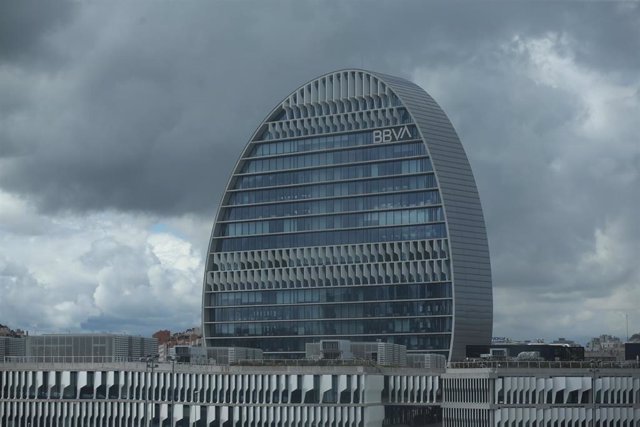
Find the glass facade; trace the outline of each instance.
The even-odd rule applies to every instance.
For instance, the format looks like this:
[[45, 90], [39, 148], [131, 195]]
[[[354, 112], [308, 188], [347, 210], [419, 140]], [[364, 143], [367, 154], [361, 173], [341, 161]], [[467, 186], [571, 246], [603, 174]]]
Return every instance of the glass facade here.
[[410, 352], [436, 352], [449, 355], [454, 321], [452, 270], [446, 211], [427, 146], [405, 106], [392, 91], [366, 73], [354, 74], [353, 87], [348, 77], [323, 78], [295, 92], [274, 110], [252, 138], [239, 161], [230, 180], [212, 234], [205, 278], [203, 305], [203, 327], [207, 346], [260, 347], [268, 358], [304, 357], [305, 344], [329, 338], [369, 341], [379, 340], [406, 345]]

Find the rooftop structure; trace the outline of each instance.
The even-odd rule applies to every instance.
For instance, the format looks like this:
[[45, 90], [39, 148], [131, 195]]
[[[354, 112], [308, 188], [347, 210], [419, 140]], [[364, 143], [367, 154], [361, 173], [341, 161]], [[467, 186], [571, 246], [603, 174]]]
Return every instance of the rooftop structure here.
[[306, 343], [306, 358], [314, 360], [325, 360], [329, 359], [348, 360], [370, 360], [381, 366], [407, 366], [407, 354], [406, 347], [401, 345], [382, 342], [353, 342], [346, 340], [323, 340], [316, 343]]
[[571, 343], [555, 343], [551, 344], [545, 343], [537, 343], [503, 342], [505, 343], [486, 345], [471, 345], [467, 346], [466, 353], [467, 358], [480, 358], [484, 357], [505, 359], [518, 357], [522, 353], [530, 353], [535, 352], [542, 360], [553, 361], [570, 361], [568, 360], [579, 361], [585, 359], [585, 351], [584, 347]]

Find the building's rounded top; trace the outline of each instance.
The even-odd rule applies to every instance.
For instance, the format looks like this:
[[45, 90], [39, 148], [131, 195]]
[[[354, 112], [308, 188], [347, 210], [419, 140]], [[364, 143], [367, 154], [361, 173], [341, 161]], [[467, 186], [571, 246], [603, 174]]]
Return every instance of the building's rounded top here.
[[313, 117], [315, 112], [311, 106], [318, 103], [335, 103], [343, 102], [352, 98], [360, 98], [371, 97], [384, 99], [393, 96], [393, 91], [385, 81], [389, 76], [360, 69], [343, 69], [326, 73], [305, 83], [289, 94], [282, 102], [278, 104], [268, 116], [267, 121], [275, 121], [294, 116], [291, 110], [311, 108], [306, 117]]

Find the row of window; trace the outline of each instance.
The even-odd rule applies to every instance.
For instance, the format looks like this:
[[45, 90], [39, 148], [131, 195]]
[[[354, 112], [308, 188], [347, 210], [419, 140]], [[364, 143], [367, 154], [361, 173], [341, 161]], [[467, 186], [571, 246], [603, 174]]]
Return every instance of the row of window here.
[[[316, 404], [320, 386], [320, 375], [287, 375], [287, 381], [280, 375], [241, 374], [229, 375], [200, 374], [180, 373], [157, 372], [151, 375], [147, 372], [127, 372], [121, 377], [117, 371], [68, 371], [65, 376], [61, 371], [52, 372], [14, 371], [0, 374], [0, 403], [10, 399], [70, 399], [151, 400], [167, 402], [238, 403], [301, 403], [301, 397], [310, 393], [316, 395]], [[359, 402], [364, 384], [362, 377], [343, 375], [346, 386], [343, 390], [341, 402]], [[0, 422], [1, 426], [56, 426], [55, 422], [32, 424], [28, 422], [18, 423], [16, 419], [16, 423], [5, 424]], [[331, 379], [331, 387], [326, 393], [338, 393], [338, 378], [334, 375]], [[80, 422], [76, 425], [93, 425], [112, 426], [118, 423], [99, 423]], [[108, 385], [105, 380], [111, 373], [114, 384]], [[84, 386], [79, 387], [80, 376], [87, 380]], [[312, 388], [303, 390], [309, 378]], [[39, 374], [41, 378], [41, 385], [37, 386]], [[126, 423], [119, 426], [131, 426], [134, 424]], [[72, 423], [63, 423], [58, 425], [70, 425]], [[136, 426], [148, 424], [139, 422]], [[191, 406], [191, 416], [195, 409]], [[151, 425], [159, 426], [152, 421]]]
[[[303, 102], [298, 105], [298, 96], [303, 97], [302, 91], [307, 89], [300, 88], [298, 93], [294, 93], [292, 97], [294, 104], [286, 107], [273, 121], [280, 121], [337, 114], [349, 112], [363, 112], [392, 107], [398, 107], [402, 105], [400, 101], [395, 94], [391, 94], [379, 93], [374, 96], [364, 95], [356, 97], [353, 89], [355, 86], [354, 79], [350, 78], [352, 93], [350, 94], [344, 92], [344, 87], [340, 89], [340, 75], [326, 77], [332, 82], [330, 87], [327, 89], [322, 81], [314, 83], [320, 91], [339, 91], [343, 89], [342, 98], [334, 98], [327, 102]], [[399, 108], [399, 112], [406, 112], [405, 108]], [[344, 84], [346, 87], [346, 76]]]
[[281, 156], [262, 159], [248, 160], [242, 168], [242, 173], [250, 173], [280, 170], [284, 170], [328, 165], [369, 161], [424, 155], [426, 154], [425, 144], [421, 142], [401, 143], [396, 143], [385, 145], [359, 148], [336, 151], [331, 151], [308, 154], [301, 154], [289, 156]]
[[346, 113], [320, 117], [314, 117], [308, 120], [294, 120], [288, 123], [268, 122], [266, 131], [262, 135], [255, 138], [256, 141], [261, 140], [276, 140], [315, 135], [358, 131], [362, 129], [370, 129], [402, 125], [411, 124], [413, 121], [409, 113], [400, 109], [395, 110], [389, 109], [384, 110], [376, 110], [353, 113]]
[[[211, 346], [235, 346], [255, 348], [259, 348], [266, 352], [299, 352], [304, 353], [305, 349], [305, 343], [312, 343], [318, 341], [318, 337], [298, 337], [288, 338], [274, 337], [270, 338], [266, 337], [234, 337], [232, 338], [222, 338], [210, 339], [207, 344]], [[447, 333], [432, 335], [420, 335], [416, 333], [404, 335], [376, 334], [366, 337], [349, 335], [337, 337], [332, 337], [332, 339], [341, 339], [355, 341], [374, 341], [378, 340], [389, 343], [403, 345], [409, 350], [449, 350], [450, 345], [451, 335]], [[205, 325], [206, 328], [214, 325]]]
[[376, 318], [364, 319], [301, 321], [263, 322], [249, 323], [244, 322], [238, 323], [215, 323], [213, 327], [215, 337], [221, 337], [272, 336], [338, 335], [385, 334], [420, 332], [427, 333], [451, 332], [452, 317], [419, 317], [413, 318], [378, 319]]
[[382, 243], [372, 243], [356, 245], [333, 246], [309, 248], [296, 248], [260, 251], [247, 251], [232, 253], [212, 253], [207, 268], [210, 272], [225, 271], [317, 266], [326, 266], [340, 264], [364, 264], [389, 262], [430, 260], [441, 258], [448, 258], [448, 243], [446, 239], [441, 240], [413, 241]]
[[397, 193], [336, 199], [326, 199], [314, 201], [303, 201], [288, 203], [281, 203], [269, 205], [238, 207], [229, 207], [225, 209], [222, 218], [227, 221], [306, 215], [386, 209], [408, 207], [414, 207], [440, 204], [441, 200], [437, 190], [415, 192]]
[[412, 284], [394, 285], [322, 288], [304, 289], [288, 289], [210, 293], [206, 295], [208, 305], [215, 307], [245, 305], [320, 303], [336, 303], [360, 301], [385, 301], [409, 299], [444, 298], [452, 298], [451, 283]]
[[[215, 375], [207, 375], [206, 385], [189, 381], [189, 374], [179, 374], [175, 383], [167, 373], [156, 374], [152, 380], [143, 372], [134, 374], [134, 381], [137, 385], [130, 384], [96, 385], [91, 383], [78, 389], [77, 383], [80, 372], [70, 371], [70, 385], [65, 386], [60, 380], [52, 386], [44, 385], [37, 387], [32, 372], [16, 372], [11, 379], [13, 385], [3, 384], [0, 376], [0, 403], [4, 403], [7, 399], [70, 400], [150, 400], [168, 402], [245, 404], [280, 403], [319, 403], [322, 396], [322, 403], [360, 403], [363, 383], [361, 378], [344, 374], [345, 388], [338, 394], [338, 379], [334, 374], [331, 387], [320, 396], [320, 375], [314, 375], [311, 389], [301, 389], [305, 383], [303, 375], [288, 375], [288, 381], [283, 383], [280, 376], [273, 375], [225, 375], [223, 379], [216, 380]], [[102, 422], [89, 422], [86, 409], [78, 424], [67, 422], [58, 424], [57, 420], [63, 412], [44, 403], [44, 412], [40, 407], [36, 410], [34, 405], [33, 416], [18, 416], [14, 401], [12, 417], [10, 410], [4, 410], [8, 415], [4, 420], [0, 415], [0, 426], [66, 426], [71, 425], [132, 426], [148, 425], [159, 426], [160, 409], [155, 402], [153, 412], [157, 415], [149, 420], [150, 424], [140, 419], [138, 423], [128, 422], [119, 423], [116, 419], [109, 420], [114, 414], [102, 405], [90, 407], [94, 417], [99, 418]], [[218, 421], [221, 417], [221, 406], [202, 405], [190, 407], [183, 420], [174, 425], [185, 426], [188, 420], [198, 414], [200, 420], [207, 419], [207, 407], [210, 413], [214, 412]], [[218, 423], [208, 424], [198, 422], [188, 425], [223, 425]], [[105, 418], [99, 415], [100, 411], [107, 409]], [[259, 414], [260, 405], [252, 405]], [[35, 422], [32, 417], [40, 418], [40, 422]], [[88, 371], [86, 376], [91, 376], [94, 372]], [[69, 410], [69, 416], [73, 417], [73, 410]], [[4, 413], [0, 405], [0, 414]], [[162, 425], [169, 425], [166, 420]], [[144, 415], [140, 410], [139, 417]], [[114, 375], [116, 381], [119, 375]]]
[[217, 239], [217, 252], [222, 252], [278, 248], [295, 247], [304, 247], [375, 242], [383, 242], [441, 238], [446, 237], [446, 228], [444, 223], [424, 225], [361, 229], [283, 234]]
[[99, 339], [102, 337], [95, 337], [93, 343], [91, 338], [86, 339], [74, 337], [67, 339], [56, 340], [43, 342], [44, 341], [40, 336], [39, 339], [32, 341], [29, 346], [30, 355], [35, 357], [50, 356], [109, 356], [115, 353], [118, 349], [114, 349], [112, 344], [113, 340], [109, 339]]
[[405, 225], [444, 221], [444, 214], [441, 207], [399, 210], [389, 211], [379, 211], [345, 214], [277, 219], [261, 221], [253, 221], [223, 224], [219, 236], [243, 236], [260, 234], [326, 230], [380, 226]]
[[347, 166], [340, 166], [308, 169], [291, 172], [281, 172], [262, 174], [237, 176], [233, 189], [257, 188], [320, 182], [387, 176], [433, 171], [430, 160], [426, 157], [417, 159], [385, 161]]
[[301, 200], [330, 197], [335, 197], [399, 191], [437, 188], [436, 180], [433, 174], [402, 176], [391, 178], [381, 178], [365, 180], [320, 184], [316, 184], [293, 187], [258, 190], [254, 190], [234, 192], [230, 194], [228, 205], [241, 205], [282, 201]]
[[279, 268], [268, 271], [262, 270], [249, 270], [245, 272], [207, 272], [207, 283], [215, 291], [230, 291], [276, 289], [315, 287], [348, 286], [354, 286], [380, 284], [419, 283], [448, 281], [450, 277], [450, 260], [437, 260], [433, 261], [351, 265], [314, 267], [298, 269]]
[[363, 303], [284, 306], [270, 306], [219, 308], [214, 309], [214, 319], [218, 322], [241, 321], [253, 321], [311, 319], [347, 319], [368, 318], [366, 321], [381, 317], [392, 317], [396, 318], [407, 317], [452, 315], [452, 309], [451, 300], [424, 300], [409, 302], [404, 301], [400, 302]]
[[57, 345], [53, 345], [49, 346], [45, 345], [30, 345], [30, 356], [35, 357], [64, 357], [68, 356], [83, 357], [92, 357], [111, 356], [114, 352], [106, 346], [94, 346], [87, 348], [80, 348], [70, 345], [63, 346]]
[[[373, 143], [372, 131], [370, 131], [338, 135], [332, 135], [300, 139], [280, 141], [276, 142], [255, 144], [251, 152], [250, 157], [264, 156], [302, 152], [315, 150], [341, 148], [355, 146], [371, 144]], [[412, 139], [418, 138], [417, 129], [413, 126], [408, 126]]]

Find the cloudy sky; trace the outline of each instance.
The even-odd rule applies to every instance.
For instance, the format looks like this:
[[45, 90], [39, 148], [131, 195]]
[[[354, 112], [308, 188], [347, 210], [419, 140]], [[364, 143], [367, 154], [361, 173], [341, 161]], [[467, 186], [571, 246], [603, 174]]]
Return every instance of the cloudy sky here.
[[280, 99], [310, 78], [338, 68], [359, 67], [404, 76], [421, 85], [443, 106], [461, 136], [477, 180], [487, 222], [494, 280], [495, 335], [516, 338], [573, 338], [581, 341], [606, 332], [624, 337], [626, 312], [631, 334], [640, 330], [640, 4], [636, 2], [413, 2], [409, 1], [255, 2], [175, 0], [103, 1], [11, 1], [0, 1], [0, 323], [36, 332], [103, 331], [148, 334], [160, 328], [182, 329], [199, 324], [204, 254], [216, 209], [232, 166], [255, 127]]

